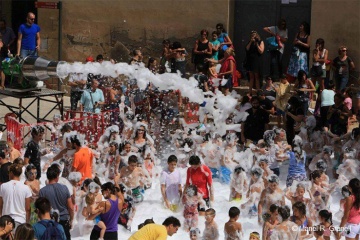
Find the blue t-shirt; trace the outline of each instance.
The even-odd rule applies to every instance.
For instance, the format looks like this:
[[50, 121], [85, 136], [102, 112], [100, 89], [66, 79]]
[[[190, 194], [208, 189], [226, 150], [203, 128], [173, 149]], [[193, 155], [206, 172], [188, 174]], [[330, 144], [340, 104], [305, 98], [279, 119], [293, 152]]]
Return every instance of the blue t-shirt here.
[[[40, 240], [46, 229], [45, 225], [46, 226], [48, 222], [52, 221], [54, 220], [41, 220], [43, 224], [42, 224], [38, 222], [33, 225], [33, 228], [35, 236], [36, 239]], [[63, 240], [65, 240], [67, 239], [62, 225], [58, 224], [57, 223], [57, 227], [61, 233], [62, 237]]]
[[28, 50], [35, 50], [36, 48], [36, 36], [39, 31], [40, 33], [40, 28], [37, 24], [33, 24], [30, 26], [26, 24], [22, 24], [19, 28], [19, 33], [23, 34], [22, 35], [21, 45], [21, 49]]
[[[225, 38], [229, 35], [228, 34], [223, 32], [224, 33], [222, 33], [218, 36], [218, 40], [220, 43], [224, 43], [225, 42]], [[228, 47], [227, 45], [224, 45], [220, 48], [225, 51]]]
[[[87, 112], [93, 112], [93, 104], [95, 104], [97, 102], [104, 102], [104, 98], [103, 91], [97, 88], [95, 92], [90, 91], [92, 90], [84, 91], [80, 100], [80, 102], [84, 107], [84, 111]], [[96, 107], [95, 109], [95, 113], [99, 113], [101, 112], [101, 108], [100, 107]], [[90, 95], [91, 93], [91, 97]]]
[[289, 176], [302, 175], [306, 175], [305, 166], [306, 154], [304, 151], [303, 159], [302, 159], [299, 161], [298, 162], [296, 158], [294, 152], [290, 151], [289, 153], [288, 151], [289, 157], [289, 165], [288, 174]]
[[[213, 46], [217, 46], [221, 44], [220, 43], [219, 40], [214, 40], [216, 41], [210, 41], [210, 42]], [[213, 50], [212, 58], [216, 60], [218, 60], [218, 51], [214, 52]]]

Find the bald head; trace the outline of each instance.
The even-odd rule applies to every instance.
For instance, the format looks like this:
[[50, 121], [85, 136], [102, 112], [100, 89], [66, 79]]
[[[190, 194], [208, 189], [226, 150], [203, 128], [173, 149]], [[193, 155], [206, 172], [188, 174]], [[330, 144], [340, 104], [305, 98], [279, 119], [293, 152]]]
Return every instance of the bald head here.
[[35, 14], [31, 12], [30, 11], [27, 15], [27, 19], [26, 20], [27, 24], [32, 25], [34, 23], [35, 19]]

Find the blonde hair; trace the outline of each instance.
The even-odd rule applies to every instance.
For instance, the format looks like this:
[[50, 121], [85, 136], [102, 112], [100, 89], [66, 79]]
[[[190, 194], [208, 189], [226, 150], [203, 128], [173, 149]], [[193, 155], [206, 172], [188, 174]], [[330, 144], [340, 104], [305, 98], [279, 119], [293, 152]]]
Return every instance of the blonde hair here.
[[339, 47], [338, 52], [339, 56], [341, 53], [343, 48], [347, 49], [347, 47], [343, 45]]
[[88, 193], [85, 198], [85, 201], [87, 205], [91, 205], [94, 204], [95, 200], [95, 194], [93, 193]]
[[229, 54], [231, 56], [235, 56], [235, 53], [233, 48], [229, 47], [230, 48], [227, 48], [225, 52]]

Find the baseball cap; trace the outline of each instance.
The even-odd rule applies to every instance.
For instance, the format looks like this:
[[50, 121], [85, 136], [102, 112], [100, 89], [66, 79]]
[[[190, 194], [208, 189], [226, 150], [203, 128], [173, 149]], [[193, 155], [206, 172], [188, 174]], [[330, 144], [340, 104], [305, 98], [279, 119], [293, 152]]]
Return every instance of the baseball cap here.
[[91, 56], [89, 56], [86, 58], [86, 62], [94, 62], [94, 58]]

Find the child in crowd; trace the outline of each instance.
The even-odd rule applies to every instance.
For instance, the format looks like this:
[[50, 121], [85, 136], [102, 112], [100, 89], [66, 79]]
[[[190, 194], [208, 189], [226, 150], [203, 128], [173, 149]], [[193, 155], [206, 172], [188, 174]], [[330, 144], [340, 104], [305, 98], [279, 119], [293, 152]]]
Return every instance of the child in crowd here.
[[198, 189], [195, 185], [191, 185], [186, 188], [185, 193], [183, 196], [184, 212], [183, 211], [184, 219], [184, 227], [185, 231], [190, 231], [191, 228], [196, 228], [198, 224], [198, 218], [199, 214], [198, 209], [198, 205], [202, 206], [202, 208], [205, 208], [205, 204], [201, 197], [198, 193]]
[[216, 213], [214, 209], [212, 208], [210, 208], [205, 211], [205, 228], [203, 234], [203, 240], [218, 240], [219, 238], [219, 234], [218, 227], [215, 221], [214, 220]]
[[250, 232], [249, 240], [260, 240], [260, 234], [257, 232], [252, 232], [251, 234]]
[[333, 228], [332, 225], [333, 225], [332, 218], [332, 213], [329, 211], [324, 209], [324, 210], [319, 211], [319, 215], [320, 225], [323, 226], [324, 231], [323, 236], [324, 239], [326, 240], [330, 240], [331, 233]]
[[200, 230], [197, 228], [191, 228], [190, 231], [190, 240], [200, 240]]
[[336, 218], [341, 220], [342, 216], [343, 218], [344, 210], [344, 206], [346, 198], [350, 196], [351, 194], [350, 190], [349, 189], [348, 185], [346, 185], [342, 187], [341, 192], [341, 193], [343, 197], [340, 201], [339, 208], [338, 212], [334, 214]]
[[242, 199], [242, 195], [247, 192], [249, 183], [248, 182], [245, 170], [244, 169], [242, 166], [239, 165], [235, 167], [230, 186], [231, 191], [230, 192], [230, 201], [235, 200], [239, 201]]
[[271, 174], [272, 176], [273, 172], [269, 167], [268, 162], [269, 164], [269, 161], [265, 155], [260, 155], [258, 159], [258, 163], [259, 167], [263, 170], [263, 172], [262, 176], [265, 187], [267, 187], [267, 179]]
[[106, 165], [108, 173], [108, 178], [111, 180], [113, 180], [116, 174], [117, 176], [118, 172], [118, 171], [121, 160], [118, 150], [118, 143], [114, 142], [110, 142], [109, 146], [109, 150], [107, 154], [106, 155]]
[[326, 205], [325, 197], [327, 194], [327, 190], [322, 187], [321, 184], [321, 177], [322, 171], [318, 170], [316, 170], [311, 173], [312, 185], [310, 192], [311, 190], [312, 201], [316, 212], [320, 211], [321, 209], [325, 209]]
[[264, 214], [263, 215], [263, 219], [264, 223], [263, 228], [263, 240], [269, 240], [274, 228], [280, 223], [278, 218], [279, 214], [278, 212], [279, 206], [275, 204], [272, 204], [269, 209], [269, 212]]
[[253, 167], [251, 170], [251, 178], [249, 190], [246, 196], [249, 199], [245, 202], [241, 206], [242, 209], [246, 208], [250, 209], [248, 211], [249, 215], [253, 216], [257, 216], [257, 204], [256, 204], [260, 199], [261, 192], [263, 191], [264, 187], [264, 183], [262, 177], [261, 177], [263, 172], [261, 168], [257, 167]]
[[311, 199], [309, 198], [305, 198], [304, 196], [306, 191], [308, 192], [311, 197], [310, 189], [306, 189], [305, 185], [302, 183], [298, 183], [296, 186], [296, 188], [295, 193], [292, 192], [290, 186], [288, 189], [285, 196], [288, 200], [290, 200], [292, 205], [296, 202], [303, 202], [306, 206], [310, 206], [311, 202]]
[[322, 227], [323, 226], [318, 225], [313, 232], [314, 234], [314, 238], [315, 236], [316, 240], [324, 240], [323, 233], [324, 235], [324, 231]]
[[[93, 193], [88, 193], [85, 198], [85, 201], [87, 205], [86, 207], [86, 211], [89, 217], [92, 214], [100, 214], [104, 209], [103, 207], [99, 207], [95, 202], [95, 194]], [[101, 229], [100, 232], [100, 238], [98, 239], [104, 239], [105, 232], [106, 230], [106, 226], [105, 224], [101, 219], [99, 215], [97, 215], [94, 220], [94, 223]]]
[[243, 236], [242, 227], [241, 223], [237, 222], [238, 218], [239, 220], [240, 213], [240, 209], [236, 207], [231, 207], [229, 210], [229, 221], [225, 223], [224, 230], [225, 236], [225, 240], [240, 240], [242, 237]]
[[181, 177], [180, 171], [176, 168], [177, 164], [177, 157], [174, 155], [170, 155], [168, 158], [168, 168], [164, 170], [161, 174], [160, 182], [161, 186], [161, 191], [165, 207], [175, 212], [177, 210], [180, 199], [182, 194]]

